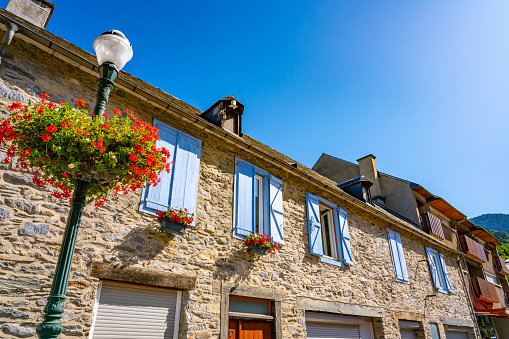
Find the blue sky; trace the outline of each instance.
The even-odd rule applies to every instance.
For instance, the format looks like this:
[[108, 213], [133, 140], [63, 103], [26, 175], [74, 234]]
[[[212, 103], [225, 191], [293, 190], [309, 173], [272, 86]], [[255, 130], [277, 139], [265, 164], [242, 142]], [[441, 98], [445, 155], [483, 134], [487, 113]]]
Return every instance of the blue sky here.
[[85, 3], [76, 1], [52, 1], [57, 7], [46, 29], [92, 53], [92, 41], [103, 31], [116, 28], [124, 32], [133, 45], [134, 57], [125, 67], [126, 71], [200, 109], [204, 110], [220, 98], [232, 94], [245, 105], [242, 131], [310, 167], [323, 152], [351, 161], [371, 153], [377, 156], [378, 170], [421, 184], [433, 193], [444, 198], [470, 217], [492, 212], [509, 213], [507, 193], [509, 188], [507, 179], [509, 135], [509, 1], [390, 1], [184, 1], [110, 1], [106, 3], [92, 0]]

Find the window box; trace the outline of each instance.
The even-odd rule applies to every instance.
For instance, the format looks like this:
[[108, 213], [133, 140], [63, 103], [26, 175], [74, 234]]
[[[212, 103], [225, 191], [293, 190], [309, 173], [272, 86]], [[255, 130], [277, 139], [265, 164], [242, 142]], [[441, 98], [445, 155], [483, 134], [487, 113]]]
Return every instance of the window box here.
[[263, 255], [267, 254], [268, 250], [267, 248], [261, 247], [258, 245], [248, 245], [247, 247], [247, 251], [250, 253], [261, 255]]
[[161, 231], [163, 231], [167, 233], [176, 234], [183, 234], [188, 226], [184, 225], [178, 223], [165, 220], [161, 220], [163, 221], [160, 221], [160, 227]]

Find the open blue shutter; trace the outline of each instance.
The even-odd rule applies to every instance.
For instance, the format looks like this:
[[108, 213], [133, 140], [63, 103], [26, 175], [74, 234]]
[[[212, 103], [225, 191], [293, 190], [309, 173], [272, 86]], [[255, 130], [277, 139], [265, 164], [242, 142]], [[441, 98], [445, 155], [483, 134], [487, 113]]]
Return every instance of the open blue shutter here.
[[[197, 194], [199, 173], [201, 146], [201, 140], [196, 139], [185, 135], [179, 135], [177, 141], [177, 146], [175, 150], [175, 163], [173, 171], [173, 177], [170, 194], [170, 207], [185, 208], [191, 213], [196, 220], [196, 212]], [[195, 221], [192, 224], [194, 227]]]
[[[154, 214], [158, 211], [163, 211], [168, 209], [170, 196], [170, 188], [174, 170], [172, 169], [170, 174], [163, 170], [159, 175], [161, 179], [160, 183], [154, 187], [152, 186], [143, 190], [142, 199], [140, 206], [140, 211]], [[162, 123], [156, 120], [153, 126], [159, 128], [159, 132], [160, 140], [156, 142], [156, 147], [165, 147], [171, 154], [169, 161], [173, 161], [175, 158], [175, 148], [177, 141], [177, 131]]]
[[397, 233], [387, 228], [391, 254], [394, 268], [395, 274], [398, 281], [402, 281], [404, 280], [402, 271], [401, 266], [398, 249], [397, 248], [397, 243], [396, 236], [395, 236]]
[[337, 217], [339, 224], [340, 231], [341, 247], [343, 263], [346, 265], [353, 266], [353, 260], [351, 248], [349, 230], [347, 216], [347, 212], [339, 208], [336, 208]]
[[428, 247], [425, 247], [426, 253], [428, 260], [430, 270], [432, 277], [433, 282], [436, 289], [441, 289], [441, 287], [440, 280], [438, 275], [440, 274], [436, 265], [434, 258], [433, 258], [435, 251]]
[[283, 220], [283, 206], [282, 189], [283, 185], [281, 180], [269, 174], [269, 194], [270, 218], [269, 216], [270, 224], [270, 234], [272, 241], [279, 244], [284, 245]]
[[309, 240], [310, 253], [322, 257], [323, 255], [323, 251], [321, 229], [319, 209], [318, 197], [309, 193], [306, 193], [307, 207], [308, 224]]
[[394, 232], [396, 237], [396, 242], [399, 259], [404, 282], [409, 282], [409, 277], [405, 259], [403, 249], [401, 238], [399, 233]]
[[408, 271], [406, 266], [400, 234], [389, 229], [387, 229], [392, 259], [396, 277], [398, 281], [405, 282], [409, 281]]
[[441, 265], [445, 283], [445, 287], [447, 291], [452, 292], [452, 288], [450, 282], [446, 266], [445, 259], [444, 255], [442, 253], [438, 253], [440, 260]]
[[234, 197], [235, 201], [234, 222], [235, 234], [239, 236], [246, 236], [253, 232], [254, 234], [254, 199], [253, 201], [255, 168], [251, 165], [239, 159], [236, 159], [235, 176], [235, 188]]

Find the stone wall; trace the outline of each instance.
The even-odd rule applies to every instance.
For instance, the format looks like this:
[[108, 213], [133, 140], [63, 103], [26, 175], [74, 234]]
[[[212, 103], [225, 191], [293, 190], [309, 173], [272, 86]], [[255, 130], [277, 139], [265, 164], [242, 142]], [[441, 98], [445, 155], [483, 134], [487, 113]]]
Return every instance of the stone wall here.
[[[435, 293], [426, 260], [423, 239], [403, 230], [343, 199], [326, 193], [298, 176], [271, 165], [268, 161], [230, 144], [174, 114], [151, 105], [123, 88], [116, 88], [111, 95], [109, 110], [131, 108], [142, 120], [151, 121], [153, 117], [202, 140], [202, 145], [196, 225], [181, 236], [169, 236], [158, 231], [153, 217], [138, 212], [140, 193], [110, 201], [99, 209], [89, 205], [85, 208], [72, 269], [63, 321], [65, 328], [63, 337], [87, 337], [92, 321], [92, 309], [99, 280], [89, 275], [92, 262], [103, 262], [196, 278], [196, 288], [183, 292], [180, 331], [180, 338], [218, 338], [220, 332], [221, 302], [221, 285], [226, 284], [275, 290], [281, 297], [282, 338], [305, 338], [305, 310], [297, 305], [299, 298], [313, 301], [319, 307], [325, 302], [333, 302], [342, 310], [379, 310], [383, 316], [373, 318], [376, 338], [399, 338], [398, 319], [417, 320], [424, 323], [424, 335], [429, 337], [428, 322], [438, 323], [441, 336], [446, 338], [439, 317], [445, 317], [472, 320], [455, 256], [445, 252], [447, 267], [455, 293], [450, 295]], [[2, 163], [0, 169], [0, 304], [0, 337], [33, 337], [35, 328], [42, 319], [42, 309], [49, 291], [69, 208], [69, 203], [52, 198], [49, 191], [34, 187], [28, 174], [16, 173]], [[95, 94], [95, 78], [74, 66], [46, 53], [22, 40], [16, 35], [0, 68], [0, 118], [5, 120], [11, 101], [35, 102], [41, 92], [47, 92], [54, 101], [74, 101], [80, 97], [93, 106]], [[243, 241], [232, 237], [232, 221], [234, 160], [236, 156], [264, 169], [283, 180], [284, 229], [286, 245], [276, 253], [260, 257], [245, 252]], [[354, 267], [341, 268], [320, 262], [318, 258], [309, 254], [305, 195], [306, 191], [322, 196], [348, 212]], [[386, 228], [392, 228], [401, 234], [411, 284], [395, 282]]]

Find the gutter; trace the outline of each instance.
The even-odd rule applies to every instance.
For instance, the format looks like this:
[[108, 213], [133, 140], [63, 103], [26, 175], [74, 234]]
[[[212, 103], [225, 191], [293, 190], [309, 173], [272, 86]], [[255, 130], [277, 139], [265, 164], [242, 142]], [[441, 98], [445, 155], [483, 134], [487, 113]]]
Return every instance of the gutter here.
[[[201, 111], [146, 83], [125, 72], [121, 71], [116, 81], [117, 85], [131, 92], [149, 102], [177, 114], [185, 119], [203, 127], [203, 131], [214, 134], [219, 138], [245, 150], [277, 166], [287, 172], [295, 175], [316, 187], [353, 204], [357, 207], [367, 211], [374, 215], [379, 217], [402, 230], [424, 239], [439, 248], [455, 255], [460, 255], [458, 251], [440, 242], [422, 231], [403, 221], [393, 219], [366, 203], [351, 196], [338, 188], [332, 180], [323, 177], [317, 173], [300, 164], [296, 167], [283, 160], [272, 155], [248, 143], [244, 139], [217, 126], [190, 112], [200, 113]], [[95, 57], [91, 54], [46, 31], [35, 26], [3, 9], [0, 9], [0, 23], [7, 25], [13, 22], [19, 28], [18, 36], [22, 35], [43, 46], [45, 50], [56, 57], [70, 63], [76, 63], [79, 68], [96, 77], [99, 75], [95, 71], [99, 66], [95, 64]], [[161, 95], [166, 95], [178, 101], [177, 105], [153, 94], [148, 90], [159, 91]], [[60, 40], [76, 48], [80, 55], [52, 40]], [[322, 181], [297, 167], [302, 167], [330, 183]], [[139, 86], [135, 85], [128, 78], [140, 81]], [[188, 111], [180, 107], [180, 102]], [[140, 88], [143, 86], [149, 89]]]

